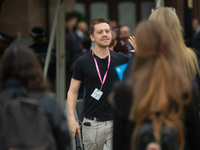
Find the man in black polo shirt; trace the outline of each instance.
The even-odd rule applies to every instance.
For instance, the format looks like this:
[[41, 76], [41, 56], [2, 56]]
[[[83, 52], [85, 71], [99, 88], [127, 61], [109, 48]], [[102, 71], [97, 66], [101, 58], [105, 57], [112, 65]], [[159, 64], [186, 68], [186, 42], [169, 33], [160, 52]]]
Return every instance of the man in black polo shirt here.
[[76, 122], [74, 114], [76, 107], [78, 91], [82, 81], [86, 92], [84, 99], [85, 99], [84, 112], [85, 116], [83, 122], [83, 142], [86, 150], [96, 150], [94, 149], [102, 150], [105, 143], [108, 150], [112, 150], [112, 142], [113, 120], [111, 107], [107, 99], [107, 97], [110, 92], [112, 88], [113, 83], [118, 79], [117, 73], [115, 71], [115, 67], [123, 64], [128, 62], [129, 57], [122, 53], [118, 53], [109, 50], [109, 45], [111, 41], [111, 37], [110, 26], [108, 21], [101, 17], [98, 17], [93, 19], [89, 28], [89, 32], [91, 40], [95, 43], [94, 49], [88, 52], [82, 56], [77, 59], [72, 77], [67, 99], [69, 118], [69, 126], [74, 138], [76, 130], [80, 135], [80, 131], [78, 123]]

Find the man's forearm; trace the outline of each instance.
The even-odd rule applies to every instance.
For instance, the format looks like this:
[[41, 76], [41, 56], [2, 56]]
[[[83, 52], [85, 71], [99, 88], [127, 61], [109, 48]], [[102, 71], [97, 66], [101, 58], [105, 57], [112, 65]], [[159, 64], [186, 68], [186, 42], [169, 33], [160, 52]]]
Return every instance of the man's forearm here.
[[76, 107], [77, 99], [78, 94], [74, 93], [69, 91], [68, 94], [67, 100], [67, 104], [68, 110], [69, 120], [75, 120], [75, 111]]

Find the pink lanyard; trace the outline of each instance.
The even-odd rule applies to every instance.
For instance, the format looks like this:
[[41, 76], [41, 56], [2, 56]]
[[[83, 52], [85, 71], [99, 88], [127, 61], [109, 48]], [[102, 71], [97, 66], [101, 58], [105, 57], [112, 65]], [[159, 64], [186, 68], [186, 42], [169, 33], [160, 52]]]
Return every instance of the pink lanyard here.
[[101, 90], [105, 82], [107, 76], [108, 70], [110, 66], [111, 57], [110, 56], [110, 52], [109, 50], [108, 60], [108, 64], [107, 69], [105, 75], [104, 73], [103, 82], [102, 80], [100, 72], [96, 58], [94, 56], [94, 50], [93, 48], [92, 53], [95, 64], [98, 75], [101, 82], [101, 89], [99, 90]]

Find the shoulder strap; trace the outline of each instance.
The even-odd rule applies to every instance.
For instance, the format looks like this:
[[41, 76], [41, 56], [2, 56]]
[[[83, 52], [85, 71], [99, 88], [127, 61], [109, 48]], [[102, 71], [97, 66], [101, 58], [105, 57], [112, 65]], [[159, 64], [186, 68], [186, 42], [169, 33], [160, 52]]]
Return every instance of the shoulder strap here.
[[7, 101], [11, 99], [13, 99], [19, 97], [27, 97], [28, 95], [28, 94], [27, 90], [23, 87], [17, 87], [15, 88], [9, 88], [5, 90], [0, 93], [0, 103], [3, 104]]

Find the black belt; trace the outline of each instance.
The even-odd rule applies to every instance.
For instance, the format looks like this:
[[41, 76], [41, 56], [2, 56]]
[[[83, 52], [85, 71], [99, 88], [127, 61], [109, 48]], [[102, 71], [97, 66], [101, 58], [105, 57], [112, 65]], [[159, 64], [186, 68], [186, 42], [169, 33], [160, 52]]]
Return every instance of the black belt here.
[[96, 121], [111, 121], [113, 119], [108, 119], [96, 117], [84, 117], [87, 119], [91, 120], [95, 120], [96, 118]]

